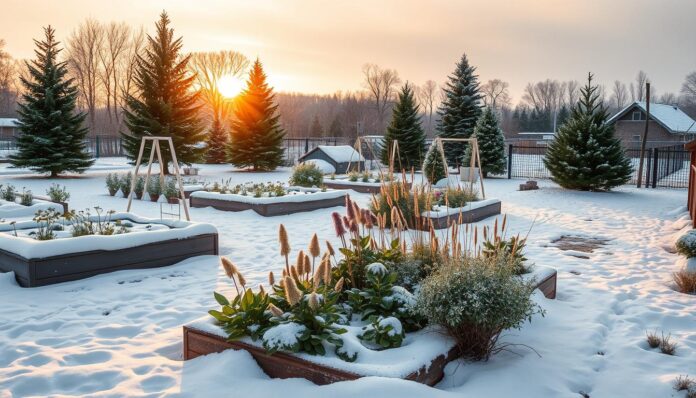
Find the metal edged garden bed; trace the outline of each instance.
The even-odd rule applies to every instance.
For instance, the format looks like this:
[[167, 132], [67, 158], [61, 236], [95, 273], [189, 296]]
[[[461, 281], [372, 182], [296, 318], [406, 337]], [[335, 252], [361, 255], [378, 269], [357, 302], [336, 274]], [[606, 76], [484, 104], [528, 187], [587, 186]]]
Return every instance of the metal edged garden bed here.
[[288, 200], [294, 196], [284, 197], [276, 197], [274, 201], [254, 201], [254, 198], [245, 197], [238, 200], [223, 198], [223, 194], [219, 194], [221, 198], [215, 198], [214, 195], [199, 196], [195, 192], [189, 198], [190, 206], [199, 208], [204, 207], [212, 207], [218, 210], [235, 212], [237, 211], [252, 210], [265, 217], [291, 214], [300, 212], [304, 212], [339, 206], [345, 206], [345, 191], [339, 195], [334, 197], [323, 197], [319, 195], [314, 198], [312, 194], [308, 194], [304, 200]]
[[[501, 204], [500, 200], [494, 199], [488, 199], [486, 204], [481, 206], [472, 207], [468, 209], [464, 208], [458, 209], [451, 209], [451, 211], [429, 212], [425, 212], [421, 217], [422, 221], [420, 226], [425, 230], [429, 230], [431, 226], [435, 229], [442, 229], [447, 228], [454, 224], [464, 224], [477, 222], [492, 216], [501, 215]], [[443, 213], [437, 216], [436, 213]]]

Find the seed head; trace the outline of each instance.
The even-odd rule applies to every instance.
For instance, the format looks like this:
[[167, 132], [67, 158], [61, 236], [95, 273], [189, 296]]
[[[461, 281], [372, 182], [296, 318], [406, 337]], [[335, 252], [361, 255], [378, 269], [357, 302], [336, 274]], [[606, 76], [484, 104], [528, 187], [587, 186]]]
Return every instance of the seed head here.
[[273, 286], [275, 283], [275, 279], [274, 274], [271, 270], [268, 275], [268, 281], [270, 286]]
[[320, 254], [321, 250], [320, 245], [317, 234], [315, 233], [312, 238], [309, 247], [309, 253], [310, 253], [312, 257], [318, 257]]
[[302, 299], [302, 294], [298, 288], [294, 280], [289, 277], [284, 278], [285, 286], [285, 290], [286, 298], [291, 307], [295, 305]]
[[283, 224], [280, 224], [279, 231], [280, 254], [283, 256], [287, 256], [290, 252], [291, 248], [290, 247], [288, 235], [286, 230]]
[[338, 293], [339, 293], [343, 290], [343, 286], [345, 282], [343, 277], [341, 277], [334, 287], [334, 291]]
[[236, 266], [227, 258], [223, 256], [220, 257], [220, 262], [225, 271], [226, 275], [230, 278], [234, 278], [235, 275], [239, 273], [239, 272]]
[[269, 303], [268, 307], [267, 309], [276, 317], [280, 317], [283, 315], [283, 311], [272, 303]]

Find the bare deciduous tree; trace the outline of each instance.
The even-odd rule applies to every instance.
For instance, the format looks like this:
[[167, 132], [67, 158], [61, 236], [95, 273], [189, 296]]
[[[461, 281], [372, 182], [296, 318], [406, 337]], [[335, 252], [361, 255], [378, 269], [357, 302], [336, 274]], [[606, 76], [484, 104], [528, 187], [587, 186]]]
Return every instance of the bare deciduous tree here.
[[612, 87], [612, 93], [611, 102], [613, 107], [617, 111], [621, 109], [626, 105], [628, 98], [628, 91], [625, 83], [618, 80], [616, 80]]
[[374, 64], [366, 64], [363, 66], [364, 84], [370, 93], [376, 109], [379, 123], [378, 129], [381, 130], [385, 127], [385, 120], [387, 112], [395, 94], [395, 88], [401, 81], [396, 70], [385, 68], [384, 69]]
[[631, 97], [632, 101], [645, 101], [645, 86], [648, 81], [647, 75], [644, 71], [640, 70], [636, 76], [635, 81], [630, 84], [630, 89]]
[[679, 105], [679, 103], [678, 96], [674, 93], [668, 92], [660, 95], [659, 98], [658, 102], [663, 104], [674, 105]]
[[480, 87], [484, 95], [484, 104], [492, 108], [496, 109], [504, 107], [509, 107], [511, 103], [511, 99], [509, 93], [509, 83], [505, 82], [500, 79], [493, 79], [488, 81]]
[[696, 71], [686, 76], [685, 80], [682, 85], [681, 90], [681, 94], [693, 100], [696, 100]]
[[100, 64], [99, 76], [101, 84], [104, 90], [103, 97], [105, 96], [107, 117], [112, 125], [115, 119], [118, 125], [119, 116], [121, 112], [118, 106], [120, 102], [119, 81], [122, 76], [122, 68], [126, 68], [127, 64], [123, 59], [129, 45], [130, 33], [130, 27], [124, 23], [118, 23], [112, 22], [103, 28], [104, 32], [104, 45], [99, 52]]
[[102, 26], [98, 21], [91, 19], [87, 19], [72, 33], [67, 42], [67, 52], [69, 67], [78, 85], [81, 94], [83, 107], [87, 110], [88, 114], [89, 127], [93, 135], [95, 132], [96, 124], [95, 122], [97, 103], [101, 86], [101, 80], [99, 75], [100, 61], [100, 56], [104, 41], [104, 30]]
[[427, 120], [426, 125], [426, 134], [431, 134], [433, 129], [433, 115], [434, 111], [437, 92], [437, 83], [432, 80], [427, 80], [418, 90], [418, 95], [422, 108], [426, 115]]
[[4, 50], [5, 43], [4, 39], [0, 39], [0, 116], [9, 116], [12, 112], [14, 108], [14, 101], [16, 97], [16, 92], [13, 88], [13, 81], [15, 77], [15, 72], [14, 63], [10, 55]]
[[569, 108], [573, 108], [578, 101], [579, 96], [580, 92], [580, 83], [576, 80], [571, 80], [566, 82], [566, 96], [565, 105]]
[[544, 81], [538, 82], [533, 84], [529, 83], [524, 90], [522, 101], [539, 112], [553, 114], [560, 108], [563, 103], [567, 85], [556, 80], [547, 79]]

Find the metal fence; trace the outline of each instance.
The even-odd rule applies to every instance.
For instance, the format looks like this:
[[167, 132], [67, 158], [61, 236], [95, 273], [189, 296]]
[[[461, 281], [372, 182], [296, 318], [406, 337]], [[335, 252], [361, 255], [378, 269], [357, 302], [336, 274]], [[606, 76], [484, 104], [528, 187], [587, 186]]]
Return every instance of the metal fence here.
[[[663, 147], [646, 149], [645, 153], [642, 183], [645, 187], [687, 188], [688, 184], [689, 160], [689, 153], [682, 144]], [[510, 143], [507, 148], [507, 178], [551, 178], [550, 172], [544, 164], [544, 158], [547, 150], [547, 146], [519, 146]], [[637, 184], [637, 172], [639, 165], [640, 149], [634, 148], [627, 148], [625, 153], [630, 159], [634, 170], [631, 177], [630, 184]]]

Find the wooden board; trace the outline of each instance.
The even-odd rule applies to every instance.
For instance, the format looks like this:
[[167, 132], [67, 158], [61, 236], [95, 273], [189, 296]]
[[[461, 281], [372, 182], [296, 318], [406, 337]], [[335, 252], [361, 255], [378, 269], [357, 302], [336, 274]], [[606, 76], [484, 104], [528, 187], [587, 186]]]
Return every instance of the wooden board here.
[[17, 282], [23, 287], [34, 287], [81, 279], [101, 274], [120, 270], [162, 267], [172, 265], [192, 257], [203, 255], [218, 255], [218, 234], [203, 234], [181, 239], [173, 239], [145, 244], [133, 247], [115, 250], [97, 250], [65, 254], [38, 259], [27, 259], [8, 250], [0, 249], [0, 272], [7, 272], [14, 271]]
[[[266, 374], [274, 378], [304, 378], [318, 385], [330, 384], [336, 382], [354, 380], [365, 376], [311, 362], [288, 353], [279, 352], [270, 355], [262, 348], [237, 341], [228, 341], [223, 337], [185, 326], [183, 326], [184, 361], [203, 355], [221, 352], [228, 349], [243, 350], [249, 352]], [[419, 370], [408, 375], [404, 378], [431, 386], [435, 385], [443, 378], [445, 365], [458, 357], [457, 348], [452, 348], [447, 355], [439, 355], [434, 358], [429, 366], [424, 366]]]
[[459, 223], [460, 221], [464, 224], [480, 221], [489, 217], [501, 214], [501, 202], [491, 203], [491, 204], [470, 210], [461, 212], [461, 218], [459, 212], [452, 212], [439, 217], [422, 217], [423, 221], [421, 224], [424, 230], [429, 230], [431, 223], [434, 229], [441, 229], [448, 228], [453, 223]]
[[191, 207], [212, 207], [219, 210], [226, 211], [236, 211], [253, 210], [257, 213], [266, 217], [271, 216], [284, 215], [338, 206], [345, 206], [345, 196], [341, 196], [336, 198], [329, 198], [313, 200], [308, 200], [300, 202], [288, 202], [268, 203], [260, 204], [226, 200], [222, 200], [192, 196], [189, 200]]
[[[361, 193], [366, 193], [379, 194], [381, 190], [381, 183], [371, 183], [363, 185], [358, 182], [352, 183], [354, 182], [347, 183], [343, 181], [339, 180], [324, 180], [324, 185], [329, 188], [334, 189], [349, 189]], [[411, 189], [411, 183], [406, 183], [406, 189], [409, 190]]]
[[557, 283], [557, 273], [556, 271], [552, 272], [554, 273], [543, 280], [537, 282], [537, 288], [543, 293], [546, 298], [552, 299], [556, 299]]

